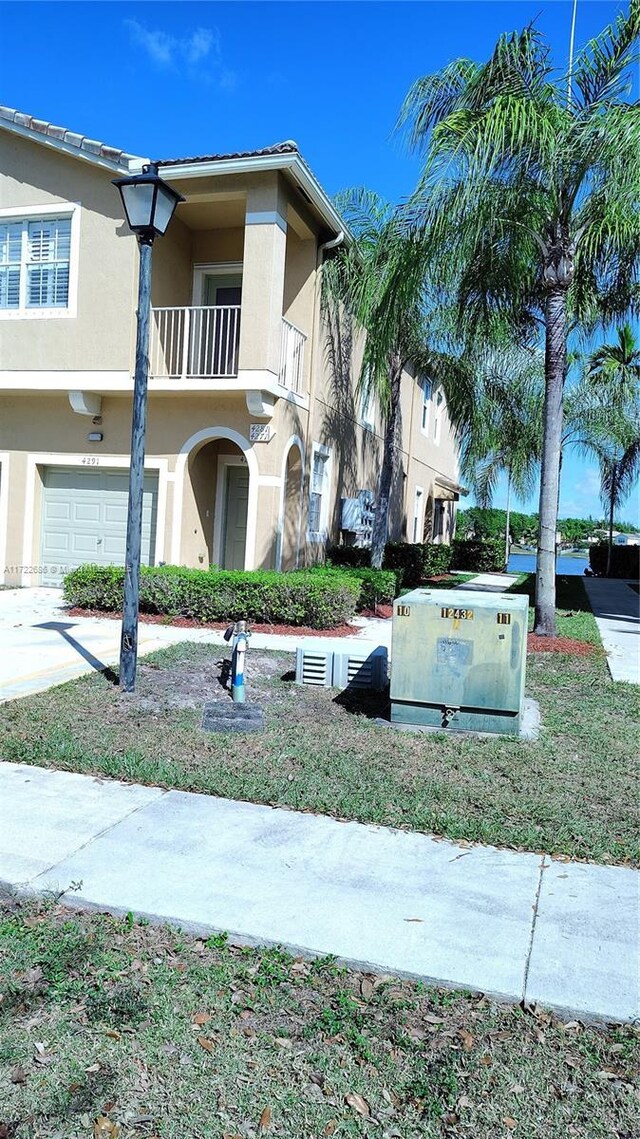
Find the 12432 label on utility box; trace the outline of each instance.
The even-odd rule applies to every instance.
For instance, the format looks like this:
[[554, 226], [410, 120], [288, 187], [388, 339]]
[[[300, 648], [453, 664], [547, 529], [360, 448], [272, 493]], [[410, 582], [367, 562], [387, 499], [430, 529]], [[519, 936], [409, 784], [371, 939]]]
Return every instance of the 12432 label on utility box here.
[[474, 610], [455, 607], [441, 607], [441, 617], [446, 619], [463, 620], [473, 620], [474, 616]]

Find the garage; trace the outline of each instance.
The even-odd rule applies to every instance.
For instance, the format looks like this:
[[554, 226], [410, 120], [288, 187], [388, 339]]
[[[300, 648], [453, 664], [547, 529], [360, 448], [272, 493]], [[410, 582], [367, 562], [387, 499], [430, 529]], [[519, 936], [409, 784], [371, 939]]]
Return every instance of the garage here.
[[[114, 470], [71, 467], [45, 467], [43, 471], [42, 532], [40, 564], [43, 568], [42, 585], [60, 585], [65, 572], [84, 563], [124, 565], [125, 556], [129, 469]], [[153, 564], [155, 559], [158, 477], [145, 474], [143, 508], [141, 560], [143, 564]]]

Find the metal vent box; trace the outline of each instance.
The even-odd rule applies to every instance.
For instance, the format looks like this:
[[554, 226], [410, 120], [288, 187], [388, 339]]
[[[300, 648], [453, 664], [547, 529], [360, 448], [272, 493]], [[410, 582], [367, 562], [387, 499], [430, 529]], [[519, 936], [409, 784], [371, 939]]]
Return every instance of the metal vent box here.
[[354, 649], [328, 649], [316, 644], [304, 644], [296, 649], [296, 683], [300, 684], [347, 689], [373, 689], [379, 691], [383, 689], [387, 682], [388, 666], [388, 653], [385, 647]]
[[392, 640], [391, 722], [413, 724], [445, 729], [519, 734], [524, 698], [528, 618], [528, 599], [525, 595], [499, 594], [462, 589], [454, 590], [417, 589], [394, 601]]
[[372, 689], [379, 692], [387, 685], [388, 671], [388, 655], [386, 647], [380, 646], [373, 650], [369, 649], [341, 651], [339, 648], [334, 651], [333, 666], [333, 686], [343, 689]]

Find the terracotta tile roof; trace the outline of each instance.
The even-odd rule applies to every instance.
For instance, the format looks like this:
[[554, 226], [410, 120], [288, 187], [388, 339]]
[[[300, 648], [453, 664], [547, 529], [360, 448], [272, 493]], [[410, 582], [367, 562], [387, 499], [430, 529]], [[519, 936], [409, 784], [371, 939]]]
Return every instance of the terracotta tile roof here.
[[139, 163], [145, 160], [137, 156], [62, 127], [11, 108], [0, 105], [0, 123], [4, 120], [33, 133], [43, 135], [94, 157], [101, 158], [120, 166], [127, 166], [132, 162]]
[[300, 153], [296, 141], [288, 140], [281, 143], [268, 147], [260, 149], [209, 155], [156, 160], [158, 166], [171, 166], [175, 165], [221, 161], [236, 159], [266, 156], [274, 156], [291, 153]]

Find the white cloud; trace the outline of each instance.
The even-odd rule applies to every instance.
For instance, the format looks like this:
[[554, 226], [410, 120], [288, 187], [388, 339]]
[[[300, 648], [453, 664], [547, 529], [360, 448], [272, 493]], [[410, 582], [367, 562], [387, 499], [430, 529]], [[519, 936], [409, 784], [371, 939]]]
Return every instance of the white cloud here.
[[128, 30], [132, 44], [140, 48], [156, 66], [169, 70], [186, 72], [191, 78], [206, 82], [216, 82], [222, 89], [231, 90], [236, 86], [237, 76], [223, 65], [219, 32], [215, 29], [198, 27], [188, 35], [177, 37], [161, 30], [147, 28], [135, 19], [125, 19], [124, 24]]

